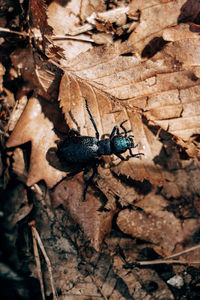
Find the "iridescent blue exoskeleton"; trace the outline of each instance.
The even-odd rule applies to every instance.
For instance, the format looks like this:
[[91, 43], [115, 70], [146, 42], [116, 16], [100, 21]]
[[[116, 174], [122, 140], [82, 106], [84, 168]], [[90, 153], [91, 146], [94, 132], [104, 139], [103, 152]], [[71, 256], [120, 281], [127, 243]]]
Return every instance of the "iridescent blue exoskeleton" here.
[[[92, 182], [91, 181], [97, 169], [99, 162], [99, 158], [103, 155], [110, 155], [114, 154], [122, 160], [128, 160], [132, 157], [139, 157], [144, 154], [142, 153], [133, 154], [131, 149], [137, 147], [137, 145], [134, 145], [133, 136], [127, 134], [132, 130], [126, 130], [123, 124], [128, 120], [121, 122], [120, 126], [124, 132], [119, 132], [119, 127], [115, 125], [109, 137], [105, 139], [99, 140], [99, 133], [97, 129], [96, 124], [92, 116], [86, 99], [85, 98], [86, 108], [96, 133], [96, 137], [85, 136], [81, 136], [79, 132], [73, 129], [70, 134], [58, 147], [57, 156], [58, 154], [59, 159], [64, 161], [70, 164], [77, 164], [81, 165], [79, 173], [89, 164], [91, 164], [93, 168], [93, 173], [91, 177], [88, 182]], [[125, 159], [121, 154], [129, 150], [129, 154]], [[90, 183], [86, 183], [86, 190], [89, 184]]]

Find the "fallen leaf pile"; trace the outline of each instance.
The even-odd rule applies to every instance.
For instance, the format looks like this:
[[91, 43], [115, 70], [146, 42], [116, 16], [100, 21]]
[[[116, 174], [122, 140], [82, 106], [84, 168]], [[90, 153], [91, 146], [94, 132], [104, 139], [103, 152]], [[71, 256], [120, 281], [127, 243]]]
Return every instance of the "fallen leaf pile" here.
[[[42, 211], [36, 214], [36, 223], [40, 230], [44, 229], [43, 237], [47, 242], [51, 237], [45, 231], [53, 219], [52, 233], [56, 239], [56, 244], [48, 251], [52, 254], [59, 245], [59, 225], [55, 225], [55, 219], [62, 227], [61, 214], [62, 208], [68, 212], [70, 217], [78, 224], [96, 251], [102, 251], [102, 254], [94, 254], [88, 259], [85, 244], [81, 251], [81, 237], [74, 232], [66, 220], [67, 249], [72, 257], [79, 254], [83, 256], [85, 272], [89, 274], [87, 284], [88, 290], [81, 285], [82, 275], [78, 265], [72, 273], [72, 288], [69, 281], [64, 288], [65, 273], [66, 269], [61, 264], [55, 272], [55, 280], [62, 292], [66, 289], [67, 295], [77, 294], [79, 289], [83, 294], [102, 299], [154, 299], [161, 299], [162, 288], [167, 299], [175, 299], [165, 282], [160, 281], [152, 297], [150, 282], [152, 277], [158, 278], [156, 271], [146, 272], [137, 268], [130, 272], [130, 264], [143, 257], [125, 246], [126, 237], [138, 251], [142, 250], [136, 240], [143, 241], [158, 255], [167, 257], [194, 245], [196, 236], [200, 229], [199, 220], [200, 136], [200, 50], [199, 24], [200, 4], [198, 0], [140, 1], [110, 1], [96, 0], [93, 4], [89, 1], [60, 1], [30, 0], [27, 14], [27, 31], [23, 33], [29, 39], [24, 47], [11, 51], [10, 58], [12, 65], [12, 81], [16, 77], [23, 81], [23, 88], [17, 88], [15, 95], [17, 101], [5, 128], [8, 132], [12, 131], [6, 143], [12, 163], [11, 167], [18, 179], [37, 193], [44, 195], [43, 186], [47, 186], [47, 200], [46, 225], [42, 224]], [[79, 131], [82, 136], [95, 136], [95, 131], [86, 108], [85, 98], [97, 126], [101, 139], [108, 138], [116, 124], [120, 129], [120, 124], [125, 121], [124, 125], [134, 136], [134, 142], [137, 146], [133, 153], [144, 153], [140, 157], [122, 161], [114, 155], [102, 157], [92, 184], [88, 189], [84, 203], [83, 198], [85, 182], [89, 175], [82, 172], [59, 183], [70, 172], [56, 155], [57, 146], [69, 133], [73, 128]], [[15, 99], [4, 86], [5, 69], [2, 63], [0, 70], [0, 92], [9, 98], [11, 107]], [[106, 277], [99, 271], [101, 258], [104, 268], [108, 257], [114, 259], [109, 263]], [[36, 195], [35, 200], [39, 209], [45, 202], [44, 197]], [[117, 276], [121, 278], [126, 288], [117, 288]], [[23, 216], [28, 215], [33, 206], [26, 204], [26, 211]], [[197, 252], [188, 259], [191, 264], [198, 256]], [[73, 262], [67, 261], [68, 269], [73, 268], [77, 261]], [[7, 116], [9, 109], [4, 106], [3, 115]], [[23, 146], [31, 142], [31, 150]], [[114, 230], [121, 233], [115, 239]], [[93, 296], [91, 291], [95, 285], [96, 291]], [[97, 266], [97, 271], [89, 269], [93, 266]], [[27, 157], [27, 151], [30, 157], [30, 163]], [[46, 241], [45, 247], [51, 247]], [[126, 263], [128, 271], [124, 270]], [[42, 201], [39, 206], [38, 199]], [[57, 264], [55, 259], [53, 267]], [[141, 282], [137, 279], [141, 276]]]

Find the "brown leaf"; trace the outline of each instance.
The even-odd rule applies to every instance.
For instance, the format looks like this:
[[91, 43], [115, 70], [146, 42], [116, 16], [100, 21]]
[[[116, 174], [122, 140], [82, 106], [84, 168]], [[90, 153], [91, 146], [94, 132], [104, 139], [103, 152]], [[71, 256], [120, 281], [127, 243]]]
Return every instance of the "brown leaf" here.
[[[161, 298], [166, 297], [165, 299], [173, 300], [174, 298], [172, 293], [165, 282], [161, 280], [155, 270], [151, 269], [144, 269], [135, 267], [133, 268], [127, 268], [124, 263], [120, 256], [114, 256], [113, 267], [116, 274], [121, 278], [128, 288], [129, 293], [131, 298], [135, 297], [134, 298], [135, 300], [146, 299], [163, 299]], [[151, 289], [150, 287], [152, 283], [156, 283], [156, 289]]]
[[159, 185], [163, 183], [165, 175], [160, 168], [153, 163], [153, 159], [161, 150], [162, 145], [147, 127], [143, 123], [141, 117], [141, 112], [132, 106], [127, 107], [121, 103], [111, 98], [86, 82], [68, 74], [64, 74], [60, 86], [59, 100], [69, 126], [71, 128], [78, 127], [75, 129], [79, 130], [82, 135], [95, 136], [95, 132], [85, 107], [85, 98], [87, 100], [101, 137], [102, 136], [111, 134], [113, 127], [127, 120], [129, 121], [126, 126], [129, 131], [130, 128], [135, 136], [135, 143], [139, 145], [135, 152], [144, 152], [144, 157], [137, 159], [130, 159], [129, 161], [121, 163], [120, 166], [114, 168], [117, 174], [121, 173], [136, 180], [142, 180], [147, 179], [151, 181], [151, 183]]
[[[80, 22], [80, 16], [78, 15], [82, 10], [82, 2], [77, 3], [77, 1], [65, 3], [66, 4], [59, 3], [59, 1], [52, 1], [49, 5], [47, 9], [48, 23], [51, 27], [53, 29], [54, 37], [48, 37], [51, 41], [53, 46], [62, 49], [62, 53], [64, 54], [65, 58], [69, 58], [71, 59], [78, 55], [79, 53], [84, 52], [91, 48], [91, 44], [84, 41], [84, 39], [88, 40], [88, 36], [84, 34], [77, 35], [78, 26]], [[66, 35], [72, 35], [72, 40], [67, 39]], [[76, 35], [76, 40], [77, 41], [73, 42], [73, 36]]]
[[44, 0], [30, 0], [29, 3], [30, 22], [30, 24], [32, 29], [36, 29], [41, 32], [41, 35], [44, 36], [45, 34], [50, 35], [52, 34], [52, 28], [48, 25], [46, 11], [47, 10], [46, 1]]
[[52, 100], [57, 97], [57, 93], [61, 71], [61, 70], [56, 67], [47, 61], [46, 61], [37, 53], [31, 49], [30, 45], [26, 46], [28, 47], [22, 49], [18, 48], [11, 53], [11, 60], [15, 68], [18, 72], [19, 76], [22, 76], [25, 82], [26, 93], [33, 90], [46, 99]]
[[[188, 39], [199, 39], [198, 30], [199, 32], [199, 26], [195, 24], [181, 23], [177, 25], [169, 28], [164, 29], [163, 33], [162, 35], [164, 40], [169, 41], [176, 41]], [[193, 24], [193, 28], [192, 26]], [[195, 33], [197, 34], [194, 34]]]
[[[141, 53], [144, 49], [153, 39], [162, 35], [162, 31], [177, 24], [178, 20], [181, 21], [185, 19], [191, 21], [197, 16], [200, 10], [200, 6], [199, 2], [195, 0], [189, 1], [182, 0], [176, 1], [166, 1], [152, 0], [150, 1], [140, 0], [138, 1], [132, 1], [130, 5], [130, 9], [129, 14], [134, 14], [138, 9], [140, 12], [140, 22], [136, 23], [135, 29], [131, 34], [129, 38], [129, 42], [133, 43], [138, 52]], [[183, 12], [185, 16], [183, 18]]]
[[101, 0], [94, 0], [92, 3], [88, 0], [86, 0], [81, 3], [81, 10], [80, 14], [82, 21], [84, 21], [90, 16], [94, 13], [101, 12], [105, 11], [106, 9], [106, 5], [105, 1]]
[[[31, 141], [32, 145], [30, 165], [29, 173], [27, 181], [27, 185], [31, 185], [43, 179], [47, 184], [50, 188], [54, 185], [62, 178], [64, 174], [58, 170], [52, 167], [48, 162], [46, 158], [47, 152], [49, 148], [56, 147], [55, 141], [58, 140], [58, 136], [54, 133], [53, 128], [53, 124], [45, 115], [42, 111], [41, 101], [35, 98], [31, 98], [28, 103], [12, 134], [7, 142], [7, 147], [14, 147], [25, 143]], [[48, 108], [49, 112], [52, 108], [51, 106], [49, 102]]]
[[5, 69], [1, 63], [0, 65], [0, 91], [1, 93], [3, 89], [2, 85], [3, 81], [3, 76], [5, 73]]
[[13, 130], [17, 123], [20, 117], [24, 110], [28, 100], [26, 96], [24, 96], [20, 98], [19, 101], [17, 101], [13, 110], [10, 115], [9, 121], [7, 127], [8, 125], [8, 130], [11, 131]]
[[13, 171], [17, 176], [20, 181], [25, 183], [27, 180], [28, 175], [27, 172], [25, 164], [24, 157], [22, 149], [18, 148], [16, 148], [13, 153], [13, 163], [12, 168], [13, 166]]
[[120, 212], [117, 219], [117, 224], [121, 230], [125, 233], [137, 238], [148, 241], [156, 245], [155, 250], [160, 254], [166, 256], [170, 255], [174, 252], [180, 249], [180, 245], [184, 246], [184, 241], [191, 239], [192, 235], [199, 229], [199, 219], [193, 219], [191, 223], [190, 220], [185, 220], [183, 227], [183, 222], [175, 216], [172, 212], [168, 212], [166, 209], [168, 205], [168, 202], [164, 200], [161, 196], [157, 196], [153, 194], [149, 194], [135, 205], [143, 209], [143, 211], [139, 210], [130, 210], [126, 209], [121, 211]]
[[164, 212], [160, 213], [159, 218], [158, 216], [146, 215], [145, 213], [138, 211], [130, 211], [126, 209], [120, 212], [117, 220], [117, 224], [121, 230], [125, 233], [137, 238], [148, 241], [157, 245], [162, 248], [161, 254], [162, 252], [168, 255], [172, 253], [176, 244], [182, 242], [183, 242], [183, 234], [181, 228], [181, 221], [175, 218], [172, 213]]
[[29, 1], [29, 28], [31, 33], [31, 37], [33, 37], [34, 41], [33, 48], [37, 48], [44, 53], [47, 57], [56, 59], [62, 57], [62, 49], [54, 44], [52, 38], [51, 38], [53, 34], [53, 29], [50, 25], [48, 21], [47, 10], [47, 5], [45, 0], [33, 0]]
[[116, 206], [113, 207], [112, 210], [106, 211], [101, 210], [102, 206], [99, 195], [95, 194], [94, 191], [89, 188], [86, 194], [86, 201], [83, 200], [84, 184], [81, 174], [72, 179], [64, 181], [59, 185], [56, 188], [53, 194], [54, 202], [54, 206], [57, 206], [61, 204], [68, 210], [71, 216], [80, 226], [83, 230], [87, 238], [89, 238], [93, 247], [98, 251], [99, 251], [103, 239], [105, 235], [110, 233], [111, 229], [112, 222], [113, 216], [116, 211]]
[[[68, 65], [66, 69], [73, 72], [84, 80], [87, 80], [87, 84], [97, 87], [101, 91], [106, 92], [115, 97], [120, 98], [124, 107], [130, 110], [136, 108], [140, 109], [141, 115], [145, 116], [150, 124], [157, 125], [176, 137], [179, 144], [184, 146], [189, 155], [194, 156], [199, 156], [199, 148], [194, 149], [193, 138], [200, 133], [199, 112], [199, 97], [198, 99], [200, 81], [199, 76], [199, 40], [196, 34], [191, 32], [189, 28], [185, 26], [184, 31], [188, 31], [191, 38], [180, 39], [167, 45], [159, 52], [150, 59], [143, 61], [137, 56], [123, 56], [124, 51], [132, 48], [127, 44], [117, 44], [112, 48], [99, 48], [97, 52], [93, 49], [80, 55], [72, 62], [68, 61]], [[183, 28], [179, 25], [180, 35], [182, 32]]]

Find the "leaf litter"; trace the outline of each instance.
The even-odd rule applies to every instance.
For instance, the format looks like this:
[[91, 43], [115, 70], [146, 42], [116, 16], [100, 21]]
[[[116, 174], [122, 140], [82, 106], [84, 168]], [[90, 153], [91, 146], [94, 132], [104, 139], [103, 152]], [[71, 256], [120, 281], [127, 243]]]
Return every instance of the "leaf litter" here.
[[[18, 177], [16, 184], [27, 190], [31, 204], [26, 204], [24, 212], [20, 211], [21, 218], [15, 216], [15, 210], [8, 213], [17, 220], [14, 225], [16, 237], [18, 228], [23, 228], [22, 218], [34, 218], [51, 261], [56, 288], [60, 296], [84, 298], [88, 296], [103, 299], [125, 299], [158, 298], [177, 299], [176, 291], [171, 291], [163, 274], [164, 270], [143, 269], [137, 266], [137, 261], [166, 257], [182, 251], [187, 265], [177, 270], [183, 279], [183, 274], [195, 275], [192, 263], [198, 260], [199, 248], [192, 248], [198, 242], [199, 222], [198, 212], [199, 184], [199, 105], [198, 92], [199, 86], [198, 23], [199, 1], [163, 1], [132, 1], [128, 4], [111, 0], [107, 6], [98, 0], [93, 6], [87, 1], [71, 1], [66, 4], [53, 0], [50, 5], [38, 0], [29, 2], [29, 34], [35, 43], [30, 42], [28, 47], [11, 51], [10, 56], [16, 73], [12, 72], [22, 83], [22, 87], [11, 89], [17, 100], [34, 90], [33, 97], [28, 96], [29, 100], [7, 143], [7, 147], [22, 146], [14, 151], [13, 171]], [[94, 180], [95, 185], [89, 188], [86, 198], [86, 202], [82, 202], [85, 175], [79, 174], [64, 181], [52, 191], [50, 189], [67, 174], [54, 154], [58, 141], [65, 138], [71, 128], [75, 128], [83, 135], [95, 136], [94, 131], [85, 108], [86, 97], [101, 136], [104, 137], [110, 134], [114, 126], [126, 120], [127, 130], [131, 129], [138, 147], [138, 152], [144, 152], [144, 157], [123, 162], [115, 157], [104, 157]], [[45, 268], [41, 266], [46, 278], [45, 286], [47, 295], [52, 294]], [[13, 79], [7, 75], [6, 79], [2, 77], [2, 85], [12, 86]], [[30, 261], [28, 266], [35, 278], [37, 278], [35, 265]], [[166, 270], [172, 277], [177, 271], [175, 265]], [[194, 284], [184, 282], [195, 297]], [[31, 151], [29, 169], [27, 174], [27, 154]], [[5, 118], [0, 126], [7, 131], [7, 126]], [[27, 244], [22, 242], [22, 253], [27, 251]], [[183, 252], [190, 247], [192, 251], [188, 256]], [[3, 112], [7, 100], [1, 101]], [[36, 212], [31, 214], [33, 201]], [[31, 149], [26, 147], [26, 142], [31, 142]], [[7, 156], [12, 158], [12, 148]], [[40, 180], [44, 180], [48, 188], [44, 189], [44, 183]], [[100, 36], [102, 42], [97, 42]], [[186, 20], [194, 23], [185, 23]]]

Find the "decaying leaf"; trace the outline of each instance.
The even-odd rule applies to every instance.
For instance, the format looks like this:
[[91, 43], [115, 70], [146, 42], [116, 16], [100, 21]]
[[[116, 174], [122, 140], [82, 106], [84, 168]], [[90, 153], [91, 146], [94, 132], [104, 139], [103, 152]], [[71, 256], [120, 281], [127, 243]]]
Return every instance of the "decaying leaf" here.
[[[90, 43], [84, 41], [88, 39], [87, 35], [78, 31], [79, 28], [78, 25], [80, 22], [79, 13], [81, 9], [81, 1], [77, 2], [78, 1], [70, 1], [65, 7], [56, 1], [52, 1], [52, 2], [48, 7], [47, 11], [48, 19], [49, 24], [53, 30], [54, 38], [54, 44], [61, 49], [66, 59], [67, 58], [72, 59], [82, 52], [85, 52], [92, 47]], [[65, 36], [70, 36], [68, 35], [72, 35], [72, 40], [65, 38]], [[76, 37], [76, 41], [72, 42], [74, 34]]]
[[3, 76], [5, 73], [5, 69], [1, 63], [0, 65], [0, 91], [1, 93], [3, 89], [2, 85], [3, 81]]
[[85, 202], [83, 198], [84, 186], [83, 177], [79, 175], [70, 180], [65, 181], [55, 188], [53, 197], [54, 201], [54, 206], [59, 206], [61, 203], [65, 209], [69, 212], [71, 216], [80, 226], [84, 231], [87, 237], [91, 242], [91, 243], [96, 250], [99, 251], [103, 239], [105, 235], [110, 233], [112, 220], [114, 215], [117, 210], [116, 205], [107, 211], [103, 209], [103, 204], [101, 204], [100, 198], [98, 194], [95, 194], [93, 190], [89, 189], [86, 195]]
[[[166, 297], [166, 299], [174, 299], [174, 298], [170, 290], [167, 286], [163, 281], [159, 281], [158, 276], [154, 270], [148, 270], [142, 269], [135, 267], [131, 269], [127, 270], [122, 259], [118, 256], [117, 255], [114, 259], [113, 265], [115, 273], [119, 275], [123, 280], [127, 286], [129, 291], [129, 297], [135, 297], [133, 298], [137, 300], [144, 299], [151, 299], [155, 298], [159, 299], [163, 297]], [[155, 282], [156, 284], [156, 288], [151, 288], [152, 285], [153, 287]]]

